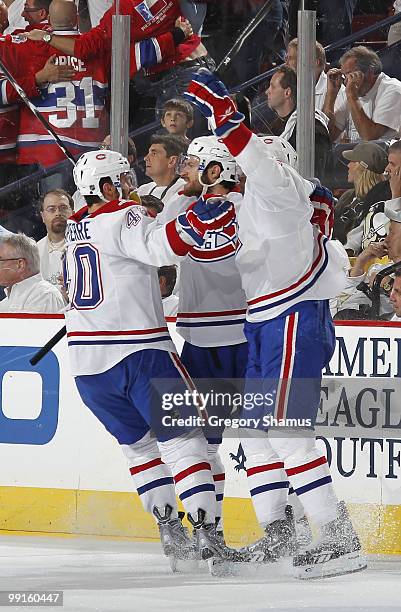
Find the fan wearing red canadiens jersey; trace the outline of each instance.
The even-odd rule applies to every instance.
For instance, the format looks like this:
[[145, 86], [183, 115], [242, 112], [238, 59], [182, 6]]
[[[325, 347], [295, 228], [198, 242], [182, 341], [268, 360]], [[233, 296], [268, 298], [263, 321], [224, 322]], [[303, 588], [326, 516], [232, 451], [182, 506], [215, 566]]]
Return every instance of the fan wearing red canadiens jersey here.
[[[108, 132], [108, 117], [106, 106], [109, 88], [110, 55], [107, 49], [101, 50], [96, 58], [82, 60], [70, 55], [65, 55], [52, 49], [44, 43], [38, 43], [12, 36], [6, 38], [0, 52], [10, 71], [21, 85], [31, 85], [22, 79], [26, 72], [34, 73], [41, 68], [46, 60], [69, 71], [69, 78], [62, 82], [52, 82], [41, 86], [39, 91], [30, 87], [26, 93], [32, 97], [36, 107], [45, 117], [69, 150], [75, 155], [97, 147]], [[18, 141], [18, 164], [39, 163], [46, 167], [64, 159], [63, 154], [42, 125], [28, 108], [21, 107], [20, 127]], [[131, 46], [131, 65], [134, 72], [145, 66], [153, 65], [174, 54], [178, 43], [193, 32], [188, 22], [180, 22], [179, 26], [171, 32], [161, 35], [157, 39], [149, 38]], [[75, 4], [66, 0], [53, 0], [50, 6], [49, 19], [54, 31], [59, 33], [60, 37], [73, 41], [79, 36], [76, 26], [77, 22], [77, 12]]]
[[[318, 450], [313, 429], [319, 405], [322, 372], [334, 352], [335, 336], [327, 300], [340, 292], [346, 281], [346, 254], [342, 246], [329, 238], [332, 220], [332, 209], [328, 191], [317, 192], [315, 206], [310, 198], [316, 187], [300, 176], [295, 167], [296, 155], [289, 143], [277, 137], [260, 139], [248, 129], [223, 84], [207, 70], [195, 76], [185, 96], [213, 123], [215, 134], [221, 138], [246, 175], [244, 198], [238, 216], [240, 247], [236, 259], [248, 304], [245, 332], [249, 345], [246, 388], [252, 398], [262, 393], [262, 401], [249, 406], [248, 415], [257, 419], [256, 431], [249, 426], [241, 432], [241, 441], [246, 457], [248, 483], [257, 516], [266, 536], [249, 548], [248, 560], [257, 559], [272, 562], [283, 556], [296, 553], [293, 559], [294, 575], [302, 579], [323, 577], [357, 571], [366, 567], [359, 540], [343, 503], [338, 501], [334, 491], [326, 457]], [[307, 515], [320, 529], [319, 539], [300, 554], [292, 549], [294, 526], [291, 517], [285, 514], [290, 484]], [[277, 434], [276, 425], [285, 426]]]
[[[233, 204], [225, 200], [200, 198], [185, 211], [165, 225], [161, 225], [138, 204], [120, 199], [129, 167], [128, 161], [117, 152], [103, 150], [86, 153], [78, 161], [74, 169], [75, 183], [88, 204], [67, 222], [65, 278], [70, 306], [65, 313], [71, 369], [82, 400], [120, 445], [128, 460], [130, 471], [144, 508], [156, 517], [165, 553], [173, 561], [195, 557], [205, 559], [230, 559], [237, 554], [223, 544], [215, 530], [216, 508], [215, 486], [207, 452], [207, 444], [200, 427], [205, 411], [198, 401], [192, 382], [177, 355], [166, 326], [159, 287], [157, 267], [178, 263], [193, 247], [202, 245], [207, 231], [222, 229], [232, 223], [235, 213]], [[175, 493], [179, 496], [197, 533], [196, 544], [189, 540], [178, 516]], [[178, 410], [173, 401], [176, 393], [186, 398]], [[187, 417], [190, 422], [180, 423], [180, 417]]]
[[[186, 259], [180, 264], [179, 301], [176, 330], [186, 340], [180, 357], [198, 385], [204, 394], [211, 390], [233, 396], [235, 391], [242, 392], [241, 383], [244, 379], [247, 359], [247, 345], [243, 330], [246, 311], [246, 300], [238, 270], [235, 264], [235, 257], [238, 246], [237, 224], [234, 219], [232, 224], [219, 231], [208, 232], [203, 245], [193, 248]], [[190, 144], [186, 156], [182, 159], [180, 173], [185, 182], [181, 192], [163, 211], [162, 218], [173, 217], [205, 192], [207, 196], [223, 197], [234, 203], [237, 212], [241, 204], [242, 196], [237, 189], [238, 174], [236, 162], [222, 141], [213, 136], [196, 137]], [[217, 528], [223, 532], [222, 508], [225, 479], [224, 467], [217, 452], [225, 426], [215, 419], [213, 426], [208, 426], [204, 431], [208, 441], [208, 453], [215, 481], [219, 523]], [[233, 406], [228, 403], [224, 406], [208, 406], [209, 415], [222, 419], [231, 414]]]

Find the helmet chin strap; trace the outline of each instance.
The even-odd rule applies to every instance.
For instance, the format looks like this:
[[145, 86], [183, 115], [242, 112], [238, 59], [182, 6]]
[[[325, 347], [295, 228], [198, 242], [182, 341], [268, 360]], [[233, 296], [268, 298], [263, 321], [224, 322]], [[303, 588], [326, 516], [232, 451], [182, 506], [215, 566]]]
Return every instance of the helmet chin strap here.
[[207, 192], [207, 190], [211, 187], [213, 187], [222, 182], [221, 178], [217, 179], [214, 183], [208, 184], [210, 183], [205, 183], [202, 181], [202, 177], [205, 171], [204, 170], [199, 172], [199, 174], [198, 178], [199, 182], [202, 186], [203, 187], [201, 196], [203, 197]]

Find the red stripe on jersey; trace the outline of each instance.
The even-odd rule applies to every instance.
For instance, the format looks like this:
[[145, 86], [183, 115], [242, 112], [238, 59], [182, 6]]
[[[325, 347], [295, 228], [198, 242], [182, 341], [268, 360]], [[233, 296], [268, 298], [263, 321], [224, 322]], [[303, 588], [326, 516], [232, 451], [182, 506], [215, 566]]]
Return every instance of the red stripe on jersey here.
[[319, 247], [319, 251], [317, 256], [308, 272], [295, 283], [288, 287], [273, 293], [262, 296], [249, 301], [248, 302], [249, 305], [253, 305], [263, 301], [277, 297], [292, 290], [297, 288], [301, 284], [307, 280], [312, 274], [317, 266], [320, 262], [322, 253], [322, 244], [323, 234], [320, 234], [318, 238]]
[[327, 458], [323, 456], [315, 460], [297, 467], [286, 469], [286, 472], [288, 477], [313, 469], [322, 465], [327, 464]]
[[242, 152], [249, 142], [252, 136], [252, 133], [242, 122], [238, 127], [231, 132], [227, 137], [223, 138], [224, 143], [234, 157], [238, 155]]
[[287, 319], [288, 323], [286, 327], [286, 334], [284, 348], [282, 372], [280, 374], [280, 378], [277, 402], [276, 415], [277, 419], [284, 419], [285, 406], [287, 397], [287, 390], [291, 380], [294, 356], [294, 335], [296, 335], [296, 330], [295, 323], [297, 314], [294, 313], [289, 315]]
[[177, 221], [173, 220], [166, 225], [166, 230], [167, 238], [171, 248], [176, 255], [182, 256], [186, 255], [190, 251], [192, 247], [184, 241], [182, 240], [177, 231], [176, 226], [176, 222]]
[[223, 473], [221, 474], [219, 474], [213, 475], [213, 479], [215, 482], [224, 481], [225, 479], [225, 474]]
[[131, 475], [134, 475], [160, 465], [164, 465], [164, 462], [160, 459], [162, 458], [157, 458], [155, 459], [150, 461], [144, 464], [130, 468], [130, 471]]
[[184, 470], [175, 475], [174, 478], [175, 483], [179, 482], [188, 476], [199, 471], [205, 470], [210, 471], [211, 469], [210, 464], [206, 462], [200, 462], [202, 463], [195, 464]]
[[284, 463], [282, 462], [274, 462], [276, 463], [262, 465], [253, 467], [246, 470], [247, 472], [247, 477], [252, 476], [256, 474], [274, 470], [284, 468]]
[[86, 336], [119, 336], [142, 335], [158, 333], [167, 332], [169, 328], [165, 327], [158, 328], [141, 330], [113, 331], [75, 331], [67, 333], [67, 337]]

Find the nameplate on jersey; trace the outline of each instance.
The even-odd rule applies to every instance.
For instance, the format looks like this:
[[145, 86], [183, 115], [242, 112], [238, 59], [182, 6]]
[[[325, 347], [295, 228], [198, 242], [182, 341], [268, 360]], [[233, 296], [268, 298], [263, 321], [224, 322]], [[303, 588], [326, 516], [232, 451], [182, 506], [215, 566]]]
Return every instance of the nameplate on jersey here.
[[70, 66], [77, 72], [86, 72], [87, 70], [84, 62], [80, 59], [73, 56], [57, 56], [54, 61], [55, 65], [64, 66]]
[[89, 232], [89, 225], [90, 221], [89, 220], [85, 221], [82, 221], [78, 223], [68, 223], [66, 230], [66, 241], [67, 243], [79, 241], [86, 241], [91, 240], [91, 236]]

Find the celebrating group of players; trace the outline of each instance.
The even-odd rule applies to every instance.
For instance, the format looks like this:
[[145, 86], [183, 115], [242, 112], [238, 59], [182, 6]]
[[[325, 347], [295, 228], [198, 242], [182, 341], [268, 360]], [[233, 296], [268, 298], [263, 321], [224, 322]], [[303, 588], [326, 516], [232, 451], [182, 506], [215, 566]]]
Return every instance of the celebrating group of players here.
[[[118, 152], [95, 151], [82, 155], [74, 170], [76, 184], [88, 204], [68, 221], [65, 277], [70, 301], [66, 316], [71, 367], [82, 400], [122, 446], [144, 508], [156, 517], [165, 553], [173, 562], [196, 558], [207, 560], [212, 568], [230, 563], [271, 562], [293, 554], [294, 576], [303, 579], [342, 574], [366, 568], [360, 544], [343, 503], [337, 501], [326, 459], [316, 446], [313, 428], [282, 428], [279, 436], [262, 429], [242, 429], [239, 433], [245, 455], [248, 483], [257, 518], [266, 533], [260, 541], [238, 551], [225, 545], [221, 505], [224, 488], [224, 471], [217, 452], [222, 432], [185, 426], [169, 428], [161, 426], [162, 393], [181, 392], [194, 384], [190, 376], [217, 380], [245, 378], [245, 390], [269, 392], [276, 398], [271, 407], [255, 405], [252, 416], [263, 416], [267, 411], [279, 419], [309, 419], [313, 425], [318, 410], [321, 374], [334, 351], [334, 331], [327, 300], [338, 294], [345, 282], [346, 254], [335, 241], [330, 240], [334, 204], [329, 191], [300, 177], [296, 169], [296, 154], [290, 145], [278, 137], [260, 138], [248, 130], [223, 84], [208, 70], [200, 70], [184, 95], [209, 121], [215, 135], [197, 138], [190, 145], [182, 174], [187, 185], [163, 214], [164, 224], [149, 216], [142, 205], [121, 199], [121, 184], [130, 165]], [[186, 340], [181, 359], [177, 355], [165, 324], [157, 277], [157, 266], [180, 263], [180, 298], [176, 328]], [[319, 528], [319, 539], [301, 550], [292, 507]], [[175, 502], [178, 493], [194, 531], [191, 539], [182, 524]], [[177, 410], [179, 415], [207, 414], [208, 407], [196, 401]], [[238, 169], [246, 178], [243, 197], [238, 187]], [[289, 258], [289, 244], [295, 256]]]

